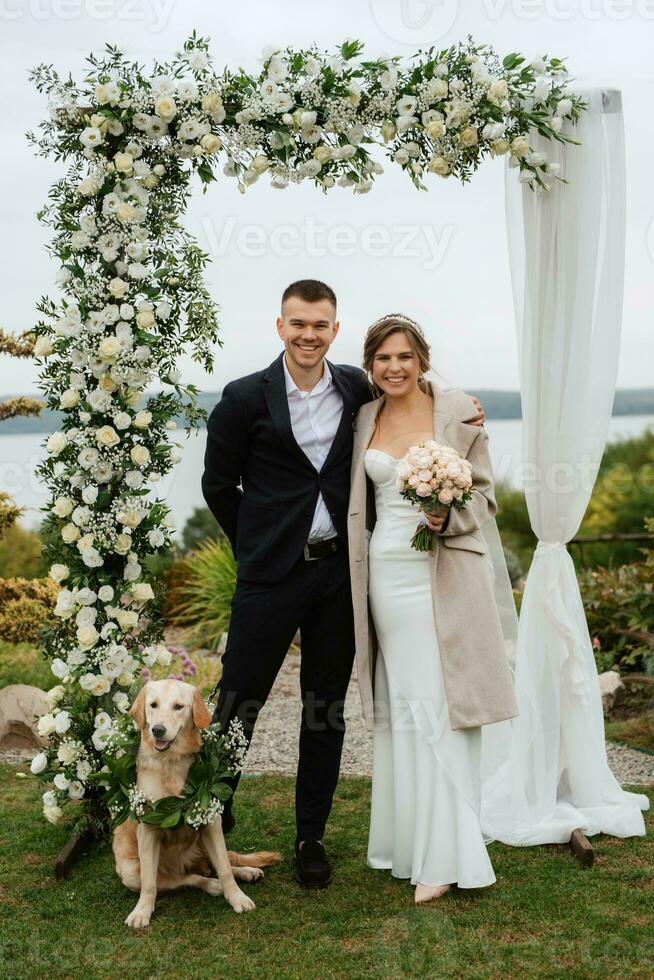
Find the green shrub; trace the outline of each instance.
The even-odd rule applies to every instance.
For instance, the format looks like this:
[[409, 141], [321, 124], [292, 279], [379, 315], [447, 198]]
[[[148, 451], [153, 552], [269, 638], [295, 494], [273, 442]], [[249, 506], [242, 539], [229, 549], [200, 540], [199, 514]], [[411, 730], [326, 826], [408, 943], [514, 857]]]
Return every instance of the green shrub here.
[[537, 540], [531, 528], [524, 493], [501, 481], [496, 481], [495, 490], [498, 506], [497, 523], [504, 550], [511, 581], [515, 582], [530, 566]]
[[169, 624], [183, 628], [181, 637], [183, 642], [214, 650], [218, 647], [222, 633], [227, 630], [231, 611], [231, 602], [236, 582], [236, 564], [229, 544], [225, 541], [207, 541], [183, 559], [174, 564], [169, 575], [171, 587], [166, 608], [166, 618]]
[[[654, 430], [650, 428], [640, 436], [613, 442], [607, 445], [603, 456], [595, 486], [579, 532], [579, 536], [590, 536], [613, 533], [636, 533], [642, 531], [643, 521], [654, 513]], [[599, 564], [612, 567], [639, 560], [639, 544], [632, 542], [609, 542], [583, 546], [583, 560], [585, 565], [591, 567]]]
[[51, 672], [49, 664], [44, 657], [40, 649], [29, 643], [14, 644], [0, 640], [0, 688], [14, 684], [26, 684], [38, 687], [44, 690], [50, 690], [57, 682]]
[[[654, 551], [642, 548], [643, 560], [612, 568], [599, 567], [585, 571], [579, 576], [581, 592], [590, 633], [592, 638], [599, 672], [618, 666], [621, 671], [654, 673]], [[654, 517], [645, 520], [646, 531], [654, 538]]]
[[7, 578], [15, 577], [32, 578], [45, 574], [41, 557], [42, 543], [38, 533], [26, 529], [19, 524], [8, 528], [0, 540], [0, 577]]
[[207, 540], [218, 541], [226, 541], [225, 535], [210, 510], [206, 507], [196, 507], [187, 521], [182, 531], [181, 547], [184, 552], [192, 551], [202, 544]]
[[37, 579], [9, 578], [0, 580], [0, 639], [12, 643], [38, 643], [41, 630], [52, 617], [52, 610], [55, 604], [59, 586], [49, 579]]

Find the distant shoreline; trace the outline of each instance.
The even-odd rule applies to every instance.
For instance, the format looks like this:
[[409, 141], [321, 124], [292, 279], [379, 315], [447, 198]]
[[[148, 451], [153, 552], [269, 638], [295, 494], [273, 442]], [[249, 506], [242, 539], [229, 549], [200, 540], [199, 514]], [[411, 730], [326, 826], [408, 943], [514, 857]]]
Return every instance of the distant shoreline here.
[[[484, 406], [489, 421], [522, 419], [520, 392], [488, 389], [472, 389], [465, 389], [478, 398]], [[39, 417], [19, 417], [0, 422], [0, 435], [47, 434], [56, 431], [61, 427], [63, 416], [61, 412], [44, 409]], [[654, 388], [639, 388], [635, 389], [618, 389], [615, 394], [612, 416], [654, 415]], [[220, 400], [221, 392], [202, 392], [198, 398], [198, 405], [209, 413], [216, 403]], [[0, 400], [4, 401], [20, 396], [16, 395], [3, 395]], [[40, 397], [39, 393], [26, 395], [28, 397]]]

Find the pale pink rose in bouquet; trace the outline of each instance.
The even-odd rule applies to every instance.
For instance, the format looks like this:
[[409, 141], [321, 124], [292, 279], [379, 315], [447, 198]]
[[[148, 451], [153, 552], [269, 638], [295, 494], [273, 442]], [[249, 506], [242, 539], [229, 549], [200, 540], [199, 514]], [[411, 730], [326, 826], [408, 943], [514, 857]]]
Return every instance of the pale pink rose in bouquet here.
[[[417, 505], [427, 514], [452, 507], [460, 510], [472, 497], [472, 469], [470, 463], [462, 457], [452, 448], [431, 440], [409, 449], [397, 465], [397, 486], [402, 497]], [[411, 541], [412, 547], [420, 551], [430, 551], [434, 549], [435, 533], [427, 526], [420, 523]]]

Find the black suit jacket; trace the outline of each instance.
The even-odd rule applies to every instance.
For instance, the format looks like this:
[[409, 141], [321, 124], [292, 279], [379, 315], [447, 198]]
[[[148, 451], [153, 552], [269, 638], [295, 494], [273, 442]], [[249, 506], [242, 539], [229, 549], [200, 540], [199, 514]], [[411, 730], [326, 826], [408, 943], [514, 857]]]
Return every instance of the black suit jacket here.
[[309, 535], [318, 496], [321, 492], [339, 536], [346, 542], [354, 416], [361, 406], [372, 398], [364, 373], [356, 367], [328, 363], [334, 383], [343, 400], [343, 410], [337, 434], [319, 473], [293, 437], [281, 354], [267, 369], [229, 383], [209, 417], [202, 489], [207, 504], [228, 538], [238, 563], [238, 577], [249, 581], [274, 582], [284, 577], [301, 556]]

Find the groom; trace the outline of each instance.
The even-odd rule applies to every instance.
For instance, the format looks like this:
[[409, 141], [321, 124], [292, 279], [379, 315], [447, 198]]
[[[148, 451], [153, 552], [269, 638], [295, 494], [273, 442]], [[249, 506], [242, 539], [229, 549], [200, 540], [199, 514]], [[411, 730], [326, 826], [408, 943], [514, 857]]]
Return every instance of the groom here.
[[[276, 326], [285, 350], [268, 368], [227, 384], [209, 419], [202, 489], [206, 503], [229, 539], [237, 562], [237, 581], [214, 720], [226, 727], [233, 718], [240, 718], [249, 744], [257, 718], [298, 628], [301, 635], [301, 683], [302, 709], [296, 789], [296, 878], [305, 887], [325, 887], [332, 879], [331, 867], [322, 840], [338, 779], [344, 732], [343, 708], [355, 651], [346, 533], [354, 415], [372, 396], [362, 369], [326, 362], [326, 355], [339, 330], [335, 294], [329, 286], [317, 280], [300, 280], [285, 289]], [[222, 817], [225, 832], [235, 823], [229, 800]], [[484, 415], [470, 422], [481, 424]]]

